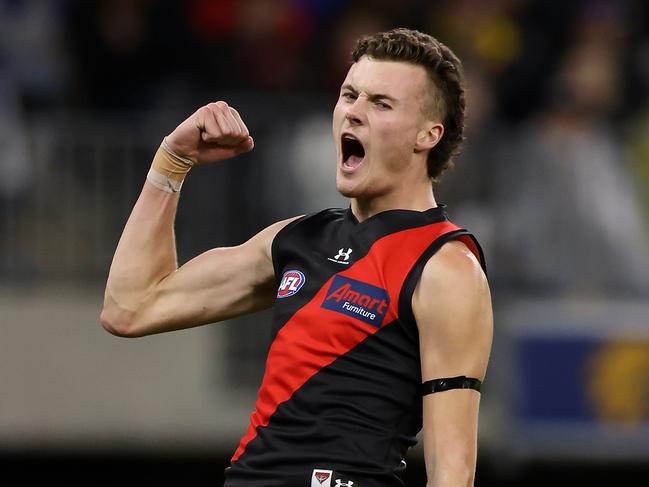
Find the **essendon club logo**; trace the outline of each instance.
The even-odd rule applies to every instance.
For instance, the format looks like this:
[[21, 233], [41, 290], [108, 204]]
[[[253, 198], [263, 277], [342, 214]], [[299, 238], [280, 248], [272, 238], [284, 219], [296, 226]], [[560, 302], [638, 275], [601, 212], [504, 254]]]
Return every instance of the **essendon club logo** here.
[[311, 483], [311, 487], [330, 487], [333, 471], [331, 470], [318, 469], [314, 469], [312, 473]]
[[280, 283], [277, 294], [277, 298], [285, 298], [296, 294], [305, 282], [305, 277], [303, 273], [297, 270], [290, 270], [285, 272]]
[[366, 283], [345, 277], [340, 275], [336, 275], [331, 284], [321, 307], [327, 309], [339, 312], [373, 325], [379, 327], [382, 323], [390, 303], [390, 298], [386, 290]]
[[329, 472], [316, 471], [314, 475], [317, 481], [321, 484], [331, 477], [331, 473]]

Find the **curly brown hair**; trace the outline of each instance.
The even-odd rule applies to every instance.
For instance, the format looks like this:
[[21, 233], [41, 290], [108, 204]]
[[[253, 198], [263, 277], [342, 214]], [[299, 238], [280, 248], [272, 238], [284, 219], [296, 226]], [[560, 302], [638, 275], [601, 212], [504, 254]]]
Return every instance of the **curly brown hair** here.
[[423, 112], [430, 117], [439, 117], [444, 127], [443, 137], [429, 152], [427, 162], [428, 175], [433, 180], [437, 180], [444, 170], [452, 165], [454, 157], [458, 155], [464, 137], [465, 111], [465, 89], [461, 62], [449, 48], [430, 35], [414, 30], [403, 28], [398, 28], [360, 38], [352, 52], [352, 62], [358, 62], [361, 57], [366, 56], [378, 60], [401, 61], [425, 67], [433, 86], [432, 103], [422, 106]]

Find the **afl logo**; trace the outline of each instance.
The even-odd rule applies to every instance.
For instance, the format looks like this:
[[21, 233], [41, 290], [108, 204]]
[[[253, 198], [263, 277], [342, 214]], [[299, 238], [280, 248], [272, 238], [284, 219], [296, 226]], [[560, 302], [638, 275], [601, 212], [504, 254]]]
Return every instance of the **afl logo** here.
[[285, 272], [283, 276], [280, 284], [278, 289], [277, 298], [283, 298], [291, 296], [298, 292], [305, 282], [305, 277], [303, 273], [299, 271], [295, 270], [290, 270]]

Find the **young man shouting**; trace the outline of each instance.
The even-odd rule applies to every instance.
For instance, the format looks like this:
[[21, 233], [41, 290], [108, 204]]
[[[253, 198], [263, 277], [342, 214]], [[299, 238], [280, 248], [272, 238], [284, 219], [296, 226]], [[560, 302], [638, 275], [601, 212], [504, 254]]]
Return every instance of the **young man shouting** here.
[[473, 236], [447, 219], [444, 207], [435, 201], [431, 183], [448, 167], [462, 142], [465, 106], [461, 63], [447, 47], [428, 35], [405, 29], [397, 29], [359, 39], [333, 114], [337, 190], [351, 200], [348, 209], [330, 209], [277, 222], [237, 247], [212, 249], [178, 268], [173, 228], [181, 183], [192, 166], [217, 162], [253, 150], [254, 142], [238, 112], [221, 100], [200, 108], [164, 139], [118, 245], [110, 271], [101, 318], [104, 328], [119, 336], [136, 337], [208, 324], [274, 306], [271, 330], [273, 338], [254, 413], [225, 476], [227, 487], [378, 487], [403, 485], [404, 457], [422, 428], [429, 487], [472, 486], [475, 472], [480, 385], [485, 375], [492, 343], [491, 301], [481, 251]]

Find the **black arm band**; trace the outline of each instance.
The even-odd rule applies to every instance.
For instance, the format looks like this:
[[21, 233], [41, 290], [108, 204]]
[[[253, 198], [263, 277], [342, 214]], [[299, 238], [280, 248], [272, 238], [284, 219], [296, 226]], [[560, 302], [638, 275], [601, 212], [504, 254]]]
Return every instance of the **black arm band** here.
[[465, 376], [457, 376], [459, 377], [434, 379], [427, 381], [421, 384], [421, 390], [422, 396], [425, 395], [453, 389], [473, 389], [480, 392], [481, 386], [481, 380], [474, 378], [468, 378]]

